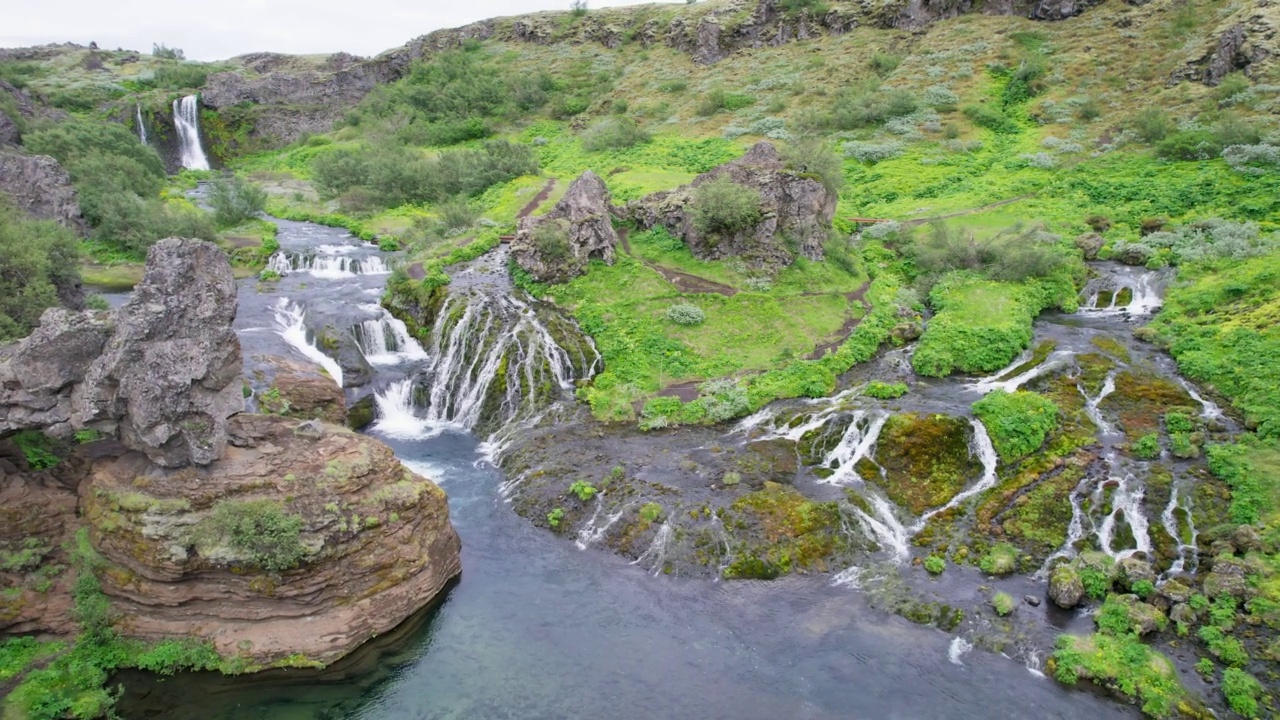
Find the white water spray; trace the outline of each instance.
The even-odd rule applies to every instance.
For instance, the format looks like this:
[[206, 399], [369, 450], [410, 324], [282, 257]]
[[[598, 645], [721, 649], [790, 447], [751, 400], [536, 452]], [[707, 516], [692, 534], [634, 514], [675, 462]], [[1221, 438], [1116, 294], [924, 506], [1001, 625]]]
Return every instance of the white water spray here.
[[1033, 379], [1065, 365], [1074, 354], [1068, 351], [1056, 351], [1049, 354], [1044, 361], [1012, 377], [1005, 377], [1030, 359], [1030, 355], [1025, 355], [1010, 366], [992, 376], [964, 385], [966, 389], [983, 394], [989, 393], [995, 390], [1003, 390], [1011, 393]]
[[199, 129], [199, 107], [198, 96], [190, 95], [173, 101], [173, 118], [179, 141], [180, 161], [184, 169], [197, 170], [209, 170], [210, 166], [201, 144]]
[[629, 564], [634, 565], [642, 565], [647, 562], [652, 562], [651, 568], [655, 576], [662, 573], [667, 557], [668, 546], [674, 534], [674, 530], [668, 521], [661, 525], [655, 535], [649, 547], [638, 557]]
[[380, 306], [374, 305], [373, 310], [378, 313], [377, 317], [362, 322], [352, 328], [358, 346], [368, 362], [372, 365], [394, 365], [406, 362], [426, 360], [428, 356], [425, 350], [410, 334], [404, 322], [393, 316]]
[[983, 468], [983, 474], [977, 482], [955, 496], [945, 505], [926, 512], [910, 529], [910, 534], [915, 535], [921, 531], [932, 517], [956, 507], [963, 502], [995, 486], [998, 480], [997, 471], [998, 457], [988, 433], [981, 421], [972, 418], [970, 422], [974, 432], [971, 448], [971, 453], [977, 456]]
[[322, 367], [341, 389], [343, 385], [343, 371], [337, 361], [322, 352], [309, 337], [305, 324], [305, 309], [298, 305], [289, 301], [287, 297], [280, 297], [274, 309], [277, 323], [277, 330], [283, 339], [307, 358]]
[[963, 656], [973, 649], [972, 643], [958, 636], [952, 640], [948, 649], [948, 660], [953, 664], [962, 666], [965, 664], [960, 660]]
[[140, 104], [135, 105], [136, 113], [136, 125], [137, 125], [140, 142], [144, 145], [148, 145], [148, 139], [146, 127], [142, 113]]
[[389, 274], [391, 270], [382, 257], [374, 255], [362, 257], [351, 257], [341, 254], [292, 253], [280, 251], [273, 254], [268, 261], [268, 269], [284, 276], [297, 272], [304, 272], [320, 279], [341, 279], [354, 277], [358, 275], [378, 275]]
[[576, 539], [575, 544], [579, 550], [585, 550], [594, 543], [600, 541], [612, 526], [617, 523], [631, 503], [625, 503], [614, 512], [609, 514], [601, 522], [600, 517], [605, 504], [605, 493], [601, 492], [597, 498], [596, 507], [591, 517], [585, 525], [580, 529]]

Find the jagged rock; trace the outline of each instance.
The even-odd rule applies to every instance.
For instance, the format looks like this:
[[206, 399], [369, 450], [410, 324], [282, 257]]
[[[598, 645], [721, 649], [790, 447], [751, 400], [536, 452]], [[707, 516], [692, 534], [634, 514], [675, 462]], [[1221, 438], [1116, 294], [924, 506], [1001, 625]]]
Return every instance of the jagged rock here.
[[1146, 635], [1164, 628], [1167, 624], [1167, 618], [1164, 613], [1155, 607], [1142, 601], [1134, 594], [1116, 595], [1117, 600], [1126, 608], [1131, 626], [1139, 635]]
[[1029, 14], [1030, 19], [1054, 21], [1067, 19], [1079, 15], [1089, 8], [1099, 4], [1102, 0], [1038, 0], [1033, 6]]
[[346, 423], [348, 427], [354, 430], [361, 430], [370, 425], [376, 419], [376, 410], [375, 397], [370, 394], [351, 404], [347, 412]]
[[1213, 86], [1220, 84], [1223, 78], [1232, 72], [1246, 68], [1251, 59], [1242, 52], [1246, 41], [1244, 27], [1236, 23], [1220, 36], [1217, 46], [1206, 68], [1203, 81], [1206, 85]]
[[1250, 589], [1247, 582], [1247, 576], [1250, 571], [1249, 566], [1242, 560], [1229, 555], [1220, 555], [1214, 558], [1212, 570], [1202, 580], [1204, 594], [1211, 599], [1226, 595], [1240, 600], [1249, 594]]
[[0, 435], [24, 429], [41, 429], [57, 437], [70, 434], [72, 413], [72, 388], [83, 380], [89, 366], [101, 353], [114, 328], [112, 315], [106, 311], [75, 312], [61, 308], [49, 308], [41, 317], [41, 324], [25, 340], [0, 348]]
[[[127, 618], [126, 634], [143, 639], [182, 637], [211, 641], [224, 656], [239, 656], [251, 665], [264, 666], [298, 654], [310, 661], [329, 664], [428, 605], [459, 572], [459, 540], [451, 525], [445, 495], [434, 483], [405, 469], [386, 445], [338, 426], [323, 424], [321, 433], [298, 433], [296, 419], [241, 414], [228, 423], [236, 443], [219, 459], [204, 468], [158, 469], [135, 451], [98, 460], [80, 490], [81, 507], [93, 544], [104, 559], [103, 588], [122, 617]], [[297, 535], [266, 544], [238, 542], [218, 517], [254, 517], [254, 511], [298, 519]]]
[[0, 151], [0, 191], [12, 197], [18, 207], [35, 218], [55, 221], [83, 235], [87, 230], [69, 174], [54, 158], [38, 155], [25, 155], [14, 152]]
[[197, 240], [170, 238], [154, 244], [148, 252], [145, 275], [126, 304], [116, 312], [116, 328], [102, 355], [93, 361], [73, 396], [73, 423], [106, 431], [118, 430], [121, 441], [163, 467], [178, 467], [192, 463], [207, 464], [218, 458], [226, 444], [226, 419], [243, 409], [240, 344], [231, 326], [237, 310], [236, 286], [226, 254], [215, 245]]
[[1074, 241], [1075, 246], [1081, 250], [1086, 260], [1096, 260], [1099, 252], [1105, 244], [1105, 240], [1102, 235], [1095, 233], [1086, 233], [1077, 237]]
[[332, 378], [320, 373], [314, 366], [274, 356], [262, 359], [264, 363], [263, 372], [270, 370], [274, 373], [263, 381], [269, 383], [270, 389], [257, 393], [256, 400], [260, 411], [297, 418], [310, 419], [316, 418], [339, 425], [345, 422], [347, 414], [345, 395]]
[[[823, 242], [828, 238], [838, 196], [813, 177], [786, 170], [777, 149], [769, 142], [759, 142], [742, 157], [698, 176], [692, 183], [672, 191], [659, 192], [628, 204], [625, 213], [645, 229], [660, 225], [684, 240], [694, 254], [703, 259], [743, 257], [765, 267], [789, 265], [797, 255], [816, 260], [823, 258]], [[725, 175], [736, 183], [759, 192], [761, 199], [761, 218], [755, 226], [731, 235], [706, 236], [695, 227], [692, 209], [696, 188]], [[783, 235], [795, 243], [795, 255], [783, 240]]]
[[1133, 589], [1135, 584], [1145, 581], [1154, 585], [1156, 578], [1156, 574], [1151, 564], [1144, 560], [1133, 557], [1127, 557], [1120, 560], [1117, 564], [1117, 581], [1124, 589]]
[[1077, 569], [1071, 563], [1063, 563], [1054, 568], [1050, 576], [1048, 595], [1055, 605], [1064, 609], [1074, 608], [1084, 598], [1085, 590]]
[[1190, 606], [1184, 603], [1179, 603], [1173, 606], [1169, 616], [1172, 621], [1181, 625], [1185, 625], [1190, 626], [1197, 622], [1197, 614]]
[[[520, 220], [517, 233], [511, 245], [512, 254], [518, 264], [540, 282], [563, 282], [581, 273], [590, 258], [600, 259], [609, 265], [614, 262], [618, 237], [612, 226], [610, 196], [604, 181], [591, 171], [586, 171], [570, 185], [565, 195], [550, 212], [540, 217], [529, 216]], [[535, 237], [539, 229], [551, 224], [559, 225], [567, 246], [553, 248], [540, 246]]]
[[1262, 540], [1257, 529], [1250, 525], [1239, 525], [1232, 534], [1232, 542], [1239, 552], [1244, 553], [1258, 551], [1262, 549]]

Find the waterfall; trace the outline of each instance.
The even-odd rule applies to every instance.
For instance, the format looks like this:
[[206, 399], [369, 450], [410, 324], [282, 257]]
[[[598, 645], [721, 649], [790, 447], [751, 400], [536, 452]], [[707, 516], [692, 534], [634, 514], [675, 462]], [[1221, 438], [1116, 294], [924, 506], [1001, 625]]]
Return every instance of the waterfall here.
[[1098, 315], [1150, 315], [1162, 306], [1160, 279], [1165, 276], [1159, 273], [1128, 268], [1119, 268], [1089, 282], [1082, 294], [1080, 313]]
[[890, 549], [898, 560], [904, 561], [910, 557], [910, 533], [895, 516], [893, 505], [883, 497], [873, 494], [868, 498], [872, 508], [872, 515], [856, 507], [852, 508], [856, 517], [866, 532], [878, 542], [882, 548]]
[[[1198, 564], [1197, 533], [1189, 508], [1183, 508], [1179, 502], [1179, 489], [1176, 485], [1172, 491], [1170, 499], [1161, 516], [1161, 521], [1165, 530], [1178, 544], [1178, 555], [1164, 575], [1165, 578], [1174, 576], [1189, 569], [1194, 571]], [[1184, 535], [1182, 531], [1184, 521], [1188, 532]], [[1179, 511], [1183, 515], [1182, 522], [1178, 519]]]
[[1085, 409], [1088, 416], [1096, 425], [1101, 435], [1110, 435], [1115, 431], [1102, 415], [1098, 405], [1115, 390], [1115, 382], [1116, 372], [1113, 371], [1107, 375], [1103, 386], [1097, 396], [1090, 399], [1080, 386], [1081, 395], [1085, 395], [1086, 401]]
[[575, 544], [579, 550], [585, 550], [594, 543], [602, 539], [610, 528], [622, 517], [630, 503], [625, 503], [617, 510], [606, 517], [602, 523], [598, 520], [604, 506], [605, 493], [601, 492], [596, 500], [596, 507], [590, 519], [580, 530], [576, 539]]
[[300, 306], [291, 302], [285, 297], [280, 297], [274, 310], [279, 334], [289, 344], [309, 359], [321, 366], [340, 387], [344, 386], [342, 369], [336, 361], [316, 347], [305, 326], [305, 310]]
[[403, 379], [387, 386], [375, 394], [376, 420], [372, 429], [387, 436], [405, 440], [426, 439], [439, 434], [444, 428], [437, 426], [427, 426], [416, 416], [414, 408], [414, 383], [412, 379]]
[[970, 419], [974, 434], [970, 453], [977, 456], [983, 467], [983, 474], [979, 480], [967, 489], [959, 493], [944, 505], [924, 513], [918, 521], [910, 529], [912, 535], [921, 531], [929, 519], [941, 513], [956, 507], [962, 502], [995, 486], [998, 480], [997, 469], [998, 457], [988, 433], [980, 420]]
[[[1112, 508], [1096, 531], [1100, 549], [1112, 557], [1119, 559], [1141, 552], [1148, 556], [1152, 556], [1152, 545], [1150, 537], [1148, 520], [1142, 506], [1145, 489], [1132, 473], [1127, 473], [1122, 476], [1109, 478], [1117, 484], [1111, 498]], [[1129, 524], [1137, 547], [1131, 549], [1117, 550], [1112, 547], [1116, 528], [1121, 517]], [[1095, 491], [1095, 506], [1101, 506], [1106, 482]]]
[[674, 530], [669, 522], [665, 522], [659, 527], [648, 549], [629, 564], [639, 565], [647, 561], [653, 561], [652, 570], [655, 577], [662, 572], [666, 561], [668, 546], [674, 534]]
[[136, 122], [141, 143], [144, 145], [148, 145], [148, 139], [145, 122], [142, 113], [140, 103], [135, 106], [136, 110]]
[[404, 322], [392, 316], [384, 309], [374, 304], [371, 309], [378, 313], [377, 317], [364, 321], [353, 327], [352, 331], [358, 346], [368, 362], [372, 365], [393, 365], [411, 361], [425, 360], [428, 356], [422, 346], [410, 334]]
[[193, 170], [209, 170], [210, 166], [202, 147], [199, 131], [199, 109], [198, 96], [190, 95], [173, 101], [173, 117], [179, 140], [180, 160], [183, 168]]
[[1031, 359], [1031, 354], [1025, 354], [1012, 364], [995, 375], [964, 385], [965, 389], [980, 393], [984, 395], [998, 389], [1012, 392], [1031, 380], [1050, 371], [1061, 367], [1072, 357], [1073, 353], [1066, 351], [1057, 351], [1051, 353], [1040, 363], [1012, 377], [1003, 378]]
[[973, 644], [958, 636], [952, 639], [952, 641], [948, 649], [948, 660], [955, 665], [963, 665], [961, 658], [973, 648]]
[[867, 414], [863, 411], [857, 411], [839, 443], [824, 457], [821, 466], [836, 471], [821, 481], [830, 484], [842, 485], [859, 479], [855, 467], [858, 462], [873, 455], [876, 443], [883, 428], [888, 419], [888, 414], [879, 414], [871, 418], [869, 422], [862, 423]]
[[[559, 343], [532, 305], [506, 294], [453, 295], [449, 296], [438, 312], [426, 355], [429, 360], [413, 391], [396, 384], [378, 393], [377, 407], [393, 414], [398, 434], [419, 436], [448, 429], [493, 431], [532, 415], [573, 388], [575, 380], [595, 372], [601, 360], [593, 345], [584, 339], [575, 357]], [[496, 437], [491, 452], [497, 452], [506, 444]], [[558, 320], [570, 328], [570, 321]]]
[[304, 272], [321, 279], [338, 279], [354, 277], [358, 275], [378, 275], [391, 273], [390, 269], [382, 257], [374, 255], [362, 257], [349, 257], [345, 255], [337, 255], [310, 253], [289, 253], [279, 250], [268, 259], [268, 269], [284, 276], [294, 272]]

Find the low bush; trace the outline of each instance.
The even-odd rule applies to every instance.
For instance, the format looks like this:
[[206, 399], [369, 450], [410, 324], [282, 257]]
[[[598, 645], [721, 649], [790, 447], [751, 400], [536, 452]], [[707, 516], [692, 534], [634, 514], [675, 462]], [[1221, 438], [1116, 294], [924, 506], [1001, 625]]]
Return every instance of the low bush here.
[[568, 238], [568, 229], [559, 221], [544, 221], [536, 226], [532, 232], [533, 245], [539, 256], [544, 262], [555, 263], [563, 262], [571, 257], [571, 249]]
[[270, 572], [282, 572], [297, 567], [306, 555], [306, 549], [301, 540], [302, 517], [286, 513], [279, 503], [271, 500], [251, 500], [247, 501], [223, 501], [214, 506], [209, 524], [218, 541], [225, 542], [249, 565]]
[[695, 112], [700, 116], [709, 116], [722, 111], [735, 111], [750, 106], [756, 102], [756, 98], [746, 95], [730, 93], [720, 88], [715, 88], [706, 92], [700, 99], [695, 107]]
[[938, 575], [945, 571], [946, 566], [946, 562], [943, 558], [936, 555], [929, 555], [923, 562], [923, 566], [926, 571], [933, 575]]
[[995, 390], [971, 406], [975, 416], [979, 418], [987, 429], [999, 457], [1004, 463], [1011, 463], [1039, 449], [1047, 436], [1058, 424], [1059, 410], [1054, 402], [1034, 392], [1018, 391], [1012, 393], [1002, 390]]
[[1000, 110], [984, 105], [971, 104], [964, 107], [963, 112], [966, 117], [977, 126], [987, 129], [998, 134], [1018, 134], [1021, 130], [1019, 123]]
[[1234, 712], [1246, 718], [1256, 717], [1258, 713], [1258, 701], [1265, 693], [1263, 686], [1256, 678], [1240, 669], [1232, 667], [1223, 671], [1221, 687], [1222, 691], [1229, 705]]
[[47, 308], [60, 304], [62, 296], [73, 296], [80, 282], [77, 241], [72, 233], [54, 222], [28, 220], [24, 213], [9, 203], [6, 196], [0, 193], [0, 344], [27, 336], [39, 323], [40, 317]]
[[1156, 107], [1147, 107], [1141, 111], [1134, 117], [1131, 126], [1140, 139], [1150, 144], [1158, 143], [1174, 132], [1176, 127], [1174, 123], [1163, 109]]
[[843, 144], [843, 150], [846, 157], [851, 157], [861, 162], [873, 164], [897, 157], [905, 151], [905, 145], [899, 140], [887, 140], [882, 142], [866, 141], [848, 141]]
[[1161, 450], [1157, 434], [1151, 433], [1143, 436], [1132, 445], [1130, 449], [1134, 456], [1143, 459], [1153, 459], [1159, 457]]
[[703, 310], [697, 306], [690, 303], [680, 303], [669, 307], [663, 316], [669, 321], [684, 326], [693, 326], [702, 324], [705, 320], [706, 316]]
[[257, 216], [264, 210], [266, 202], [266, 193], [259, 187], [237, 176], [231, 176], [215, 180], [212, 184], [209, 196], [209, 203], [213, 207], [215, 223], [223, 227], [232, 227]]
[[904, 383], [886, 383], [879, 381], [872, 381], [864, 388], [863, 393], [870, 397], [883, 400], [900, 398], [908, 392], [908, 386]]
[[599, 120], [584, 131], [580, 137], [583, 149], [594, 152], [609, 150], [618, 150], [649, 142], [650, 135], [629, 118], [615, 116]]
[[789, 143], [782, 149], [781, 154], [786, 167], [794, 172], [816, 176], [828, 190], [836, 193], [844, 183], [843, 163], [839, 155], [834, 151], [829, 142], [817, 137], [807, 137]]
[[691, 207], [693, 225], [701, 233], [708, 235], [732, 234], [753, 227], [760, 219], [762, 202], [759, 192], [752, 188], [736, 183], [727, 175], [720, 175], [710, 181], [702, 183], [694, 189]]

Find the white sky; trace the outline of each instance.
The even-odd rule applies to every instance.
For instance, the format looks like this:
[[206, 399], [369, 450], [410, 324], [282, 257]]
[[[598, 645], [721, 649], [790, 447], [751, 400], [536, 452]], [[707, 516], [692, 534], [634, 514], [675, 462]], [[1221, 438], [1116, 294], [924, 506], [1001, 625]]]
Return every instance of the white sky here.
[[[436, 29], [455, 27], [486, 18], [546, 10], [567, 10], [571, 0], [229, 0], [179, 3], [155, 0], [8, 0], [0, 23], [0, 47], [17, 47], [56, 42], [97, 43], [104, 49], [122, 48], [148, 52], [156, 42], [183, 49], [188, 59], [210, 61], [258, 51], [304, 54], [344, 51], [367, 57], [404, 44], [408, 40]], [[638, 0], [589, 0], [590, 8], [634, 4]]]

